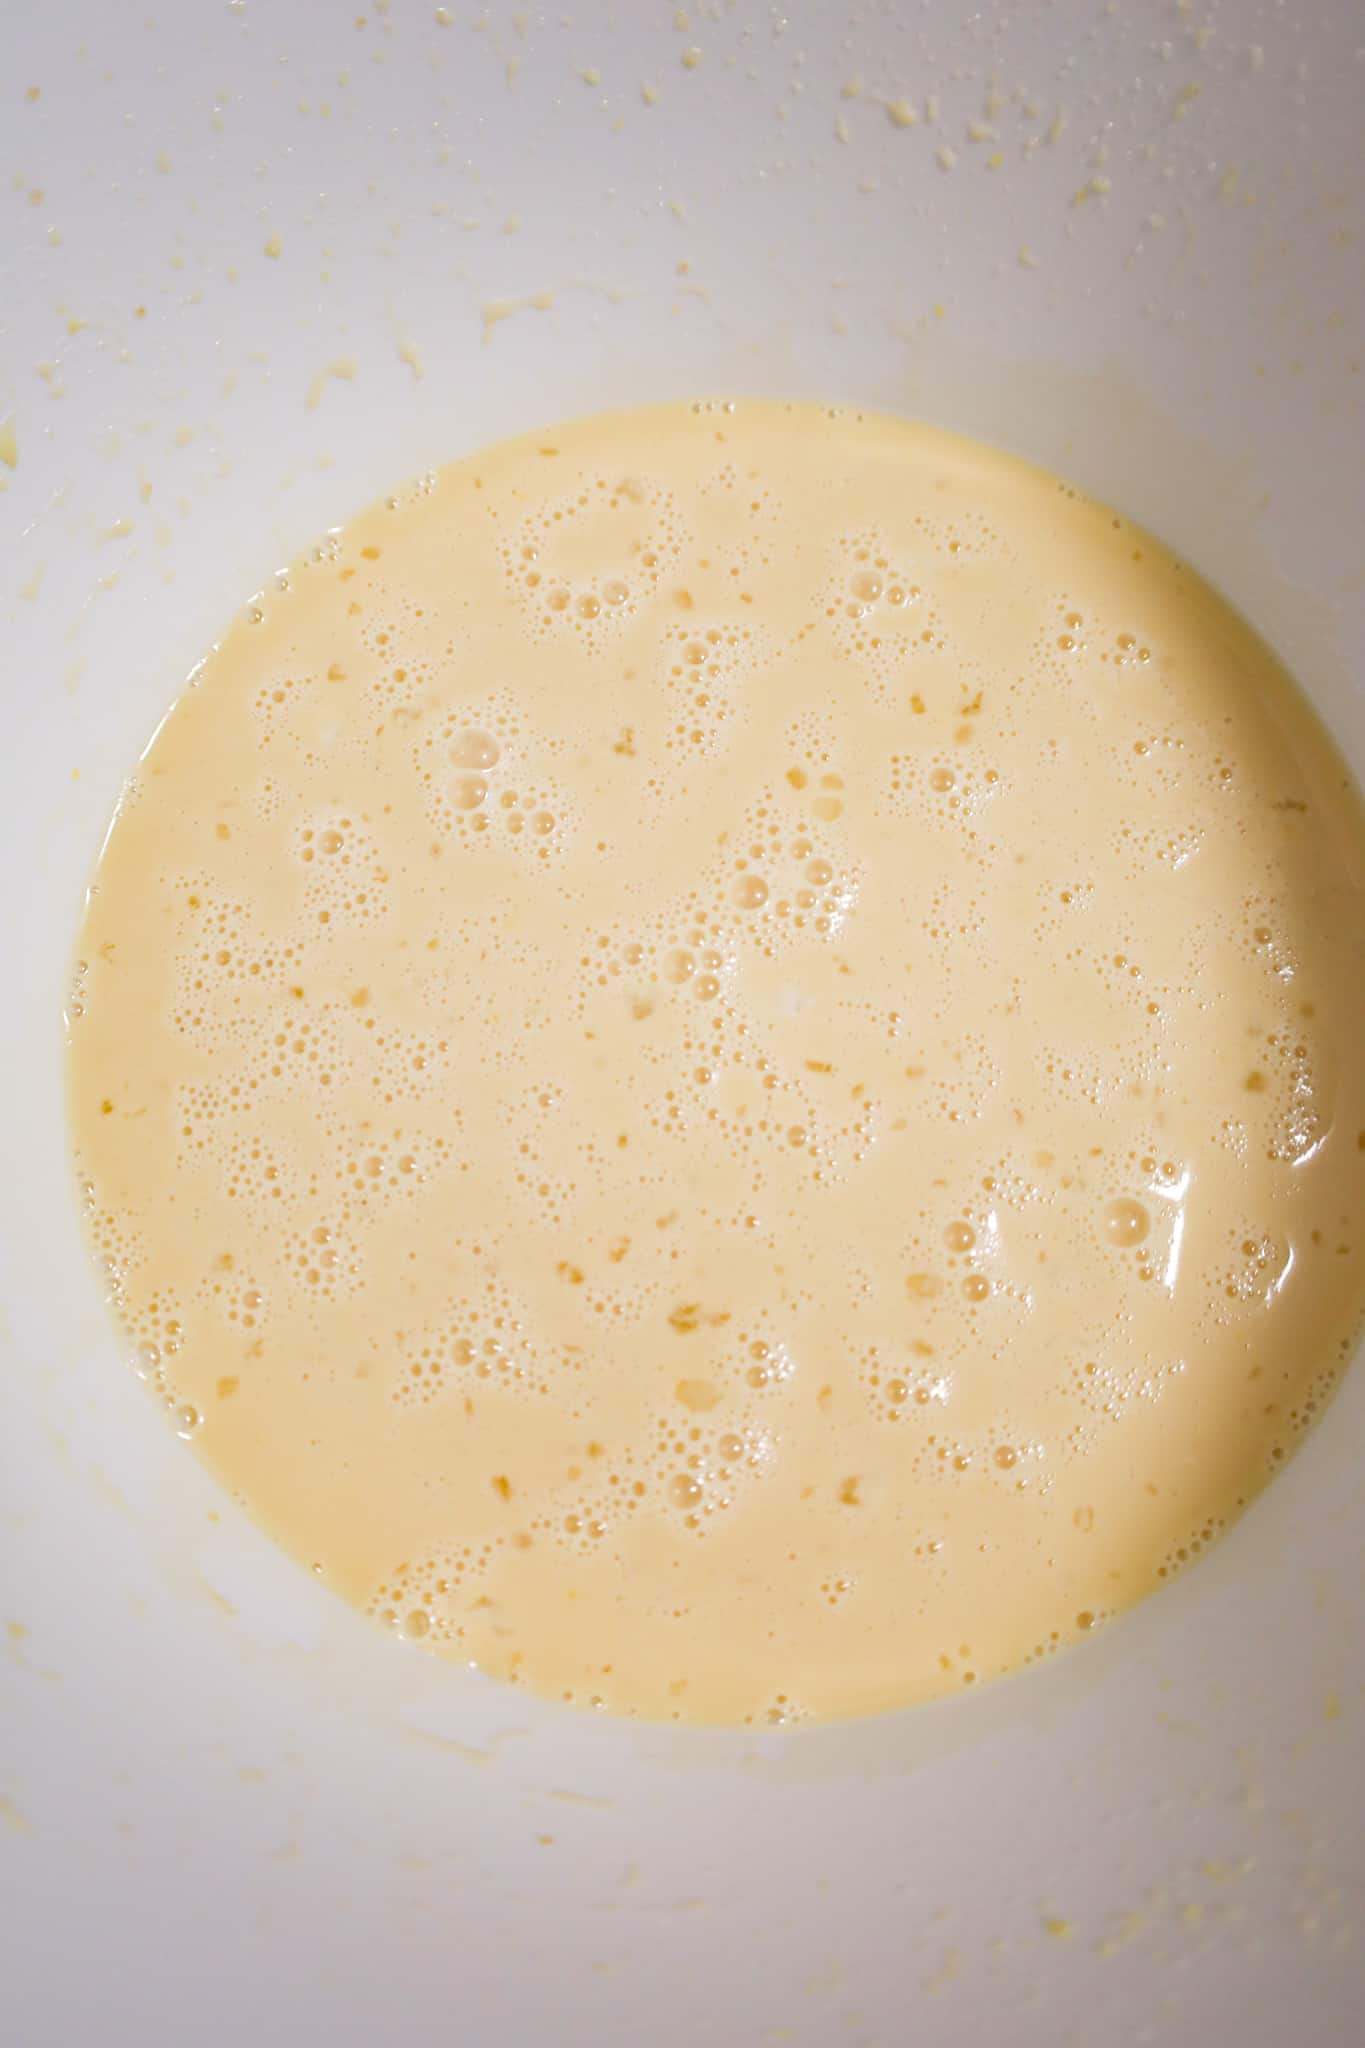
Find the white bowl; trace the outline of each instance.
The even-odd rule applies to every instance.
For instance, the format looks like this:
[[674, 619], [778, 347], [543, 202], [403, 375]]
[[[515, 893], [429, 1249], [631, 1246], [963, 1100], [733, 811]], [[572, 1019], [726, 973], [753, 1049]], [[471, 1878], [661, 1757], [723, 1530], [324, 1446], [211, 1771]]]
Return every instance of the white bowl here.
[[1282, 650], [1359, 765], [1365, 757], [1365, 666], [1361, 22], [1358, 6], [1057, 1], [1046, 8], [700, 7], [577, 5], [572, 18], [403, 0], [201, 0], [161, 10], [108, 1], [4, 14], [5, 285], [0, 442], [6, 748], [0, 846], [7, 1143], [0, 1194], [7, 1693], [0, 1840], [9, 1870], [4, 2016], [14, 2042], [657, 2043], [1336, 2043], [1358, 2038], [1364, 1990], [1365, 1777], [1362, 1773], [1365, 1376], [1357, 1371], [1289, 1469], [1205, 1563], [1080, 1652], [964, 1701], [792, 1736], [674, 1732], [590, 1719], [509, 1692], [387, 1640], [275, 1551], [179, 1445], [121, 1360], [77, 1231], [63, 1132], [60, 1012], [79, 900], [121, 780], [190, 668], [234, 610], [300, 547], [403, 476], [511, 430], [623, 399], [729, 391], [841, 396], [921, 414], [999, 440], [1115, 500], [1193, 558]]

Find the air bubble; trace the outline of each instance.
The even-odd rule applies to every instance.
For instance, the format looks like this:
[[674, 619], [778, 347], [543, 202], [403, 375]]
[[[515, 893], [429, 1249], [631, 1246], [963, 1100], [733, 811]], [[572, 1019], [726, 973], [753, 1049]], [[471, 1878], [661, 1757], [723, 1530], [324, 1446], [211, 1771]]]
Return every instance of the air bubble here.
[[1132, 1198], [1120, 1197], [1110, 1203], [1103, 1214], [1103, 1233], [1109, 1243], [1120, 1248], [1136, 1246], [1146, 1239], [1150, 1226], [1149, 1213], [1143, 1205]]
[[469, 771], [485, 771], [495, 766], [500, 758], [501, 750], [496, 739], [486, 732], [473, 728], [467, 728], [459, 734], [449, 750], [452, 765]]

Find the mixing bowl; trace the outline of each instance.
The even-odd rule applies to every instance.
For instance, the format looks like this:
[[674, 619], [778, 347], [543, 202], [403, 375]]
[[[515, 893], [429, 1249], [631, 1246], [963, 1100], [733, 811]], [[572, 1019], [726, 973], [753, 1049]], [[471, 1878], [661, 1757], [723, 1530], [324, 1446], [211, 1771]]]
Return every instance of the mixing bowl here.
[[1365, 1385], [1356, 1371], [1292, 1465], [1205, 1562], [1080, 1651], [971, 1697], [875, 1721], [787, 1733], [666, 1730], [555, 1709], [387, 1639], [274, 1549], [180, 1444], [127, 1370], [80, 1240], [63, 1132], [61, 1012], [80, 898], [123, 776], [214, 633], [299, 549], [403, 477], [506, 432], [627, 399], [735, 392], [842, 397], [935, 418], [1055, 467], [1155, 528], [1225, 590], [1288, 659], [1359, 768], [1365, 756], [1362, 59], [1360, 9], [1256, 0], [1062, 0], [1030, 6], [574, 5], [571, 12], [411, 0], [141, 0], [6, 12], [0, 38], [7, 185], [0, 419], [5, 745], [0, 833], [7, 1168], [0, 1186], [6, 1701], [0, 1780], [7, 2036], [16, 2042], [658, 2043], [1335, 2043], [1359, 2038], [1363, 2005]]

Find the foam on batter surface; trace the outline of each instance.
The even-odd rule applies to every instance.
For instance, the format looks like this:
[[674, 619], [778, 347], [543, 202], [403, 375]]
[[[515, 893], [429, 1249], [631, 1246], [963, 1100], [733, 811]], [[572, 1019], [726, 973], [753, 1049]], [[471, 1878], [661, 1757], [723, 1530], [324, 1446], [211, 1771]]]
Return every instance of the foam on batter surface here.
[[1189, 568], [1105, 506], [992, 450], [874, 414], [746, 402], [625, 412], [532, 435], [431, 475], [345, 527], [226, 633], [136, 769], [102, 857], [82, 930], [70, 1021], [70, 1101], [90, 1229], [139, 1369], [228, 1488], [325, 1582], [396, 1630], [556, 1698], [680, 1720], [780, 1722], [873, 1710], [973, 1684], [1046, 1655], [1155, 1587], [1208, 1545], [1290, 1451], [1348, 1356], [1363, 1294], [1365, 833], [1344, 765], [1270, 653]]

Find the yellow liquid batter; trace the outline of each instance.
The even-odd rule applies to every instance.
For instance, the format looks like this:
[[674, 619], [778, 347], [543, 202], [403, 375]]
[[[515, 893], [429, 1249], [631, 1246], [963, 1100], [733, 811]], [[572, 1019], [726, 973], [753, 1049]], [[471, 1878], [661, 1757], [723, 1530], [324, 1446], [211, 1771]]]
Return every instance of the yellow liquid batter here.
[[887, 417], [749, 402], [624, 412], [535, 435], [450, 467], [357, 519], [229, 632], [159, 733], [120, 806], [87, 909], [70, 1028], [71, 1105], [90, 1227], [139, 1366], [228, 1488], [327, 1583], [398, 1631], [557, 1698], [675, 1720], [781, 1722], [875, 1710], [969, 1685], [1043, 1656], [1154, 1588], [1210, 1542], [1290, 1451], [1347, 1358], [1365, 1292], [1364, 832], [1345, 767], [1269, 652], [1187, 567], [1107, 508], [996, 452]]

